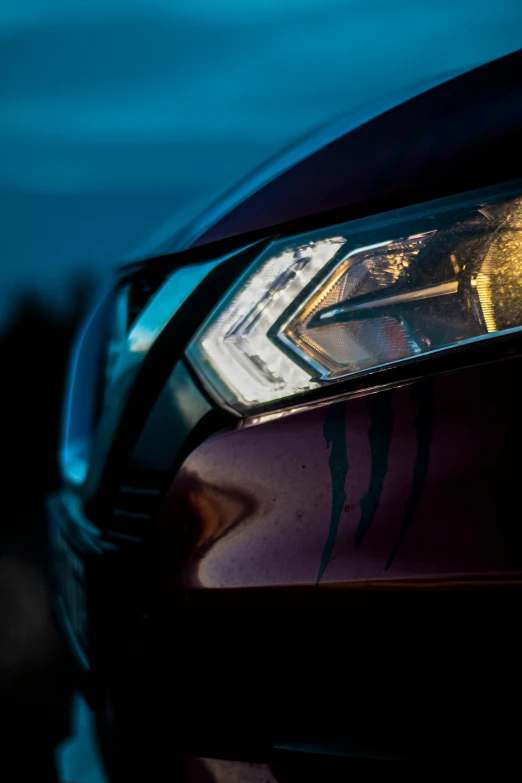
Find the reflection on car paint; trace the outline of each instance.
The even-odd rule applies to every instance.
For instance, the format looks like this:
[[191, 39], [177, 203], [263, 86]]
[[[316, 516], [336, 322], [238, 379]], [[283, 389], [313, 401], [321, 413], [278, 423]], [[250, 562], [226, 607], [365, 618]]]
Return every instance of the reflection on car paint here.
[[354, 585], [371, 581], [474, 579], [520, 574], [521, 532], [512, 510], [516, 503], [516, 463], [522, 455], [522, 440], [507, 413], [518, 405], [520, 361], [497, 362], [494, 374], [488, 366], [474, 368], [353, 399], [222, 434], [203, 443], [187, 459], [173, 483], [160, 514], [156, 535], [159, 545], [185, 526], [183, 556], [165, 545], [160, 578], [164, 587], [245, 587]]

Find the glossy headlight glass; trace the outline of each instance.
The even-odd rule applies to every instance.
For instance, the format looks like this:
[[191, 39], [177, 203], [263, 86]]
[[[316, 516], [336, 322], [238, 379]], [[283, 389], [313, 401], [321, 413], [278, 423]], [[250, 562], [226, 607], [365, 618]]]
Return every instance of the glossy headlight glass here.
[[221, 401], [241, 414], [355, 374], [366, 373], [386, 366], [522, 327], [522, 196], [514, 189], [502, 195], [483, 194], [438, 202], [341, 225], [311, 234], [274, 242], [246, 273], [201, 328], [188, 349], [188, 358], [208, 389]]

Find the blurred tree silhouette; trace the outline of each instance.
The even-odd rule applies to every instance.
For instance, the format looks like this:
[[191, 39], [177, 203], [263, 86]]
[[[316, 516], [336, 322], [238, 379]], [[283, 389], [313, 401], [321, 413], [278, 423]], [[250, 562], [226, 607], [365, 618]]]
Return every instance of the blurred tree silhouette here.
[[78, 326], [93, 296], [94, 285], [92, 280], [85, 278], [75, 282], [72, 288], [69, 307], [61, 312], [51, 312], [44, 302], [33, 296], [21, 297], [9, 328], [0, 339], [0, 365], [2, 369], [2, 382], [0, 386], [2, 421], [0, 432], [3, 456], [3, 468], [0, 480], [0, 512], [2, 519], [0, 526], [0, 550], [22, 543], [25, 550], [33, 542], [38, 548], [42, 542], [43, 527], [33, 514], [20, 513], [28, 505], [40, 504], [46, 494], [56, 488], [58, 483], [57, 454], [65, 375], [71, 344]]
[[53, 755], [55, 745], [68, 734], [69, 707], [74, 681], [70, 657], [53, 623], [46, 581], [46, 538], [45, 495], [58, 487], [57, 453], [65, 373], [72, 340], [92, 297], [94, 286], [91, 279], [80, 279], [72, 286], [70, 305], [66, 310], [51, 312], [44, 302], [34, 297], [21, 297], [10, 325], [0, 339], [0, 361], [2, 380], [0, 387], [2, 467], [0, 482], [0, 780], [56, 780]]

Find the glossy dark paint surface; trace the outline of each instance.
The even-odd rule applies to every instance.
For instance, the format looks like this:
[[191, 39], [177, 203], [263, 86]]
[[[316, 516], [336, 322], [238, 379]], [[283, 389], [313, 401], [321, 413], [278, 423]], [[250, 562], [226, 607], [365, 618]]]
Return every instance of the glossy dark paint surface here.
[[328, 405], [230, 432], [206, 441], [189, 456], [174, 481], [158, 521], [158, 535], [167, 537], [183, 522], [193, 543], [180, 575], [178, 565], [169, 566], [167, 547], [162, 575], [162, 587], [205, 588], [230, 588], [351, 584], [379, 581], [486, 579], [522, 575], [522, 536], [518, 491], [522, 442], [522, 418], [519, 405], [522, 389], [522, 363], [519, 359], [463, 370]]
[[275, 179], [236, 207], [201, 236], [195, 244], [200, 245], [310, 216], [314, 220], [324, 212], [363, 204], [367, 214], [383, 211], [375, 204], [384, 199], [393, 198], [398, 206], [425, 200], [419, 193], [429, 192], [428, 198], [464, 191], [520, 176], [522, 166], [518, 150], [522, 117], [522, 52], [520, 50], [440, 85], [386, 112], [327, 145]]

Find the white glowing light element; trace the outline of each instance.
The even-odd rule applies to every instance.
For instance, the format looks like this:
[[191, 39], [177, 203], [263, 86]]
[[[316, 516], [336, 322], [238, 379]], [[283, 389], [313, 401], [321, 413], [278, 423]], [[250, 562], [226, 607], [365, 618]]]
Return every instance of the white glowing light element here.
[[201, 352], [198, 359], [211, 367], [215, 378], [227, 378], [227, 385], [244, 405], [262, 403], [317, 387], [309, 373], [289, 358], [274, 343], [268, 335], [269, 331], [304, 288], [335, 255], [345, 242], [343, 237], [334, 237], [287, 250], [263, 263], [256, 272], [243, 282], [224, 308], [203, 331], [201, 338]]

